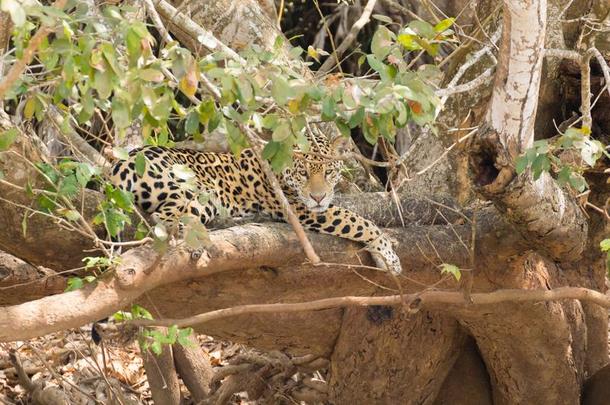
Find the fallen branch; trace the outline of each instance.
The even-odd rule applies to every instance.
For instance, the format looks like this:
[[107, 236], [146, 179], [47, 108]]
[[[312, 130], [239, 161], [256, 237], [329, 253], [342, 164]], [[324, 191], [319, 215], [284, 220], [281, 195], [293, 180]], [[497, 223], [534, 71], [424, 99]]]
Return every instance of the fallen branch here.
[[295, 303], [262, 304], [244, 305], [212, 311], [186, 318], [178, 319], [136, 320], [127, 323], [138, 326], [170, 326], [187, 327], [228, 317], [247, 314], [300, 312], [352, 306], [388, 306], [409, 303], [412, 310], [417, 310], [423, 307], [433, 307], [451, 312], [450, 306], [454, 306], [470, 308], [474, 306], [499, 304], [509, 302], [541, 302], [574, 299], [594, 303], [605, 308], [610, 308], [610, 297], [598, 291], [581, 287], [561, 287], [550, 290], [537, 290], [505, 289], [487, 293], [471, 293], [469, 302], [462, 292], [434, 291], [425, 291], [418, 293], [377, 297], [369, 297], [349, 296], [330, 298], [307, 302]]

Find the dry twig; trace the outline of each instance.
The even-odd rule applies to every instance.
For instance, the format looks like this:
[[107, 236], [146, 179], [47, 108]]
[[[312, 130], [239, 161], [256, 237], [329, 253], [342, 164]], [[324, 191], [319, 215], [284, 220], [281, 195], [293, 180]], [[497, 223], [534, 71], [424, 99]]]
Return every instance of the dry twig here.
[[359, 19], [352, 26], [348, 34], [340, 45], [338, 46], [334, 52], [334, 57], [328, 57], [318, 70], [318, 74], [322, 75], [330, 71], [335, 65], [335, 63], [339, 63], [339, 59], [344, 52], [352, 45], [361, 29], [369, 22], [372, 11], [376, 4], [376, 0], [369, 0], [366, 5]]

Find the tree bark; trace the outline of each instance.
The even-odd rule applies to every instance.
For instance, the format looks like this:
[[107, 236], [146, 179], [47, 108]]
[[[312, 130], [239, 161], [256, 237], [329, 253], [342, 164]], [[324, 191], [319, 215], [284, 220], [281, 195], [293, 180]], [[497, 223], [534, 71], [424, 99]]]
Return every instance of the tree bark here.
[[193, 336], [189, 336], [190, 347], [177, 344], [172, 345], [172, 349], [176, 370], [187, 388], [192, 395], [194, 400], [198, 403], [208, 397], [210, 393], [210, 384], [212, 380], [213, 374], [209, 355], [200, 348], [198, 340]]
[[143, 362], [151, 391], [153, 401], [155, 404], [172, 405], [178, 405], [180, 402], [181, 395], [178, 377], [174, 364], [174, 360], [172, 350], [172, 346], [164, 344], [161, 355], [156, 355], [148, 350], [142, 353]]

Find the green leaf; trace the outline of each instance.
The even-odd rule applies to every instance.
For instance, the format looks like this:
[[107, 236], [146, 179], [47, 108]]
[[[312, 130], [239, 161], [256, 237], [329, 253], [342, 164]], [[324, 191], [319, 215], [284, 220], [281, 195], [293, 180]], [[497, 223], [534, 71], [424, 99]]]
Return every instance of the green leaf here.
[[371, 67], [373, 69], [379, 74], [382, 81], [390, 81], [390, 72], [388, 66], [382, 62], [374, 55], [367, 55], [367, 61]]
[[364, 117], [365, 111], [364, 107], [360, 107], [353, 113], [349, 119], [348, 124], [348, 126], [352, 129], [360, 125], [361, 124]]
[[373, 14], [372, 17], [373, 18], [378, 20], [389, 24], [393, 23], [393, 20], [389, 17], [385, 15], [379, 14]]
[[152, 82], [162, 82], [164, 79], [164, 74], [160, 71], [156, 69], [150, 68], [140, 70], [138, 74], [141, 79], [145, 81]]
[[92, 86], [98, 93], [100, 99], [105, 100], [109, 98], [111, 94], [113, 89], [112, 80], [113, 76], [109, 68], [103, 71], [97, 70], [94, 71]]
[[78, 221], [81, 217], [80, 213], [75, 210], [61, 209], [57, 211], [67, 219], [74, 222]]
[[94, 168], [94, 167], [87, 163], [79, 163], [75, 170], [75, 175], [78, 182], [81, 187], [85, 187], [91, 179], [93, 175], [99, 174], [99, 171]]
[[128, 160], [129, 158], [129, 154], [126, 149], [125, 149], [121, 147], [114, 147], [112, 151], [114, 157], [121, 160]]
[[275, 172], [281, 172], [285, 168], [292, 164], [292, 146], [289, 142], [285, 142], [280, 144], [279, 143], [280, 147], [277, 152], [272, 158], [270, 163], [272, 168]]
[[342, 120], [338, 119], [340, 120], [335, 120], [335, 125], [336, 123], [337, 127], [343, 136], [348, 137], [351, 135], [350, 127]]
[[568, 166], [564, 166], [560, 171], [558, 174], [557, 179], [559, 183], [559, 184], [564, 185], [568, 184], [570, 180], [571, 174], [572, 176], [572, 171]]
[[604, 147], [599, 141], [591, 139], [587, 137], [582, 141], [575, 143], [575, 146], [580, 149], [582, 158], [585, 163], [591, 167], [594, 167], [596, 162], [602, 155]]
[[231, 123], [226, 120], [225, 124], [227, 131], [227, 140], [232, 153], [236, 156], [240, 154], [242, 150], [248, 147], [248, 143], [246, 137], [242, 134], [241, 130]]
[[36, 98], [34, 97], [30, 97], [26, 102], [23, 110], [23, 114], [26, 119], [31, 119], [34, 115], [36, 108]]
[[147, 162], [143, 152], [139, 151], [136, 155], [135, 160], [135, 165], [136, 173], [140, 178], [144, 175], [146, 168]]
[[68, 198], [73, 198], [78, 192], [80, 188], [76, 175], [70, 175], [66, 176], [61, 180], [58, 191], [58, 195], [67, 197]]
[[271, 113], [264, 116], [262, 120], [262, 124], [264, 128], [272, 130], [278, 125], [279, 121], [279, 116], [276, 114]]
[[421, 36], [427, 39], [432, 39], [436, 36], [436, 32], [433, 26], [427, 22], [419, 20], [415, 20], [409, 23], [409, 27], [416, 32]]
[[186, 181], [190, 181], [194, 179], [196, 177], [196, 173], [188, 166], [184, 164], [174, 164], [171, 168], [171, 172], [179, 179]]
[[199, 126], [201, 113], [194, 110], [188, 114], [186, 119], [185, 122], [185, 130], [187, 134], [191, 135], [195, 134], [199, 132]]
[[200, 248], [202, 246], [209, 245], [210, 241], [208, 232], [204, 225], [198, 220], [194, 218], [188, 218], [189, 220], [185, 228], [184, 233], [184, 240], [187, 245], [188, 246], [194, 249]]
[[334, 119], [336, 115], [336, 103], [332, 97], [331, 96], [327, 96], [323, 99], [322, 106], [322, 113], [321, 117], [323, 121], [330, 121]]
[[189, 338], [189, 336], [193, 335], [193, 328], [189, 327], [187, 328], [179, 329], [178, 332], [176, 341], [181, 345], [185, 347], [191, 347], [194, 345], [193, 344]]
[[454, 23], [455, 22], [455, 18], [447, 18], [437, 23], [434, 27], [434, 31], [438, 33], [441, 33], [445, 31], [451, 27]]
[[410, 34], [404, 33], [402, 33], [397, 36], [397, 40], [406, 50], [410, 51], [417, 50], [421, 49], [421, 47], [417, 41], [415, 36]]
[[136, 240], [140, 240], [144, 238], [148, 235], [148, 229], [144, 223], [143, 222], [139, 222], [136, 228], [136, 231], [134, 236]]
[[52, 200], [48, 197], [43, 194], [38, 197], [37, 201], [37, 205], [39, 206], [41, 210], [46, 212], [50, 212], [56, 208], [57, 204]]
[[441, 269], [441, 274], [443, 274], [447, 273], [453, 275], [456, 280], [460, 281], [461, 277], [461, 273], [460, 268], [452, 264], [444, 263], [440, 265]]
[[281, 142], [285, 140], [291, 135], [292, 135], [290, 123], [286, 120], [282, 120], [280, 124], [277, 126], [273, 132], [272, 137], [273, 141], [277, 142]]
[[272, 96], [279, 105], [285, 105], [289, 98], [294, 96], [294, 91], [288, 82], [283, 76], [277, 75], [274, 79], [272, 84], [271, 93]]
[[529, 164], [529, 161], [527, 155], [521, 155], [516, 158], [515, 165], [515, 169], [517, 174], [520, 174], [524, 172], [527, 168]]
[[166, 240], [168, 238], [168, 234], [166, 229], [164, 225], [160, 223], [159, 223], [154, 226], [153, 231], [154, 236], [158, 239], [162, 241]]
[[153, 318], [152, 314], [142, 306], [135, 304], [133, 304], [131, 308], [131, 313], [134, 319], [145, 319], [152, 320]]
[[391, 50], [393, 33], [388, 29], [384, 26], [380, 26], [377, 30], [373, 36], [371, 44], [371, 49], [376, 58], [383, 60], [389, 54]]
[[610, 238], [609, 238], [602, 240], [600, 243], [600, 248], [602, 252], [610, 252]]
[[569, 182], [572, 187], [579, 192], [581, 192], [585, 190], [587, 186], [587, 184], [585, 180], [580, 174], [575, 173], [574, 172], [570, 178]]
[[117, 188], [111, 187], [107, 187], [106, 194], [110, 199], [117, 207], [125, 210], [129, 212], [133, 211], [133, 194], [127, 191]]
[[157, 355], [161, 355], [162, 351], [162, 343], [158, 340], [154, 340], [149, 346], [152, 352]]
[[278, 50], [284, 45], [285, 40], [283, 35], [277, 35], [274, 41], [273, 49]]
[[313, 47], [314, 46], [309, 45], [307, 51], [307, 55], [318, 62], [319, 63], [320, 63], [318, 50]]
[[84, 284], [84, 280], [82, 278], [76, 277], [69, 277], [67, 283], [67, 288], [66, 286], [65, 292], [67, 292], [77, 290], [82, 288]]
[[130, 116], [129, 107], [127, 103], [117, 97], [113, 97], [111, 105], [112, 111], [112, 118], [114, 123], [118, 128], [123, 129], [128, 127], [131, 123]]
[[111, 208], [105, 210], [100, 214], [94, 218], [94, 223], [103, 223], [105, 226], [107, 231], [111, 237], [116, 237], [124, 228], [127, 223], [130, 223], [129, 217], [122, 212], [115, 209]]
[[113, 259], [101, 256], [95, 257], [86, 257], [81, 260], [85, 263], [85, 269], [89, 269], [96, 268], [101, 270], [110, 266], [113, 264]]
[[262, 152], [262, 155], [263, 159], [269, 160], [279, 151], [281, 146], [279, 142], [269, 141], [265, 146]]
[[6, 150], [13, 144], [17, 137], [19, 133], [17, 129], [14, 127], [0, 133], [0, 152]]
[[548, 172], [550, 169], [550, 161], [547, 155], [543, 154], [538, 154], [532, 163], [532, 169], [534, 180], [537, 180], [543, 172]]
[[1, 10], [10, 14], [11, 18], [13, 22], [16, 27], [20, 27], [24, 25], [26, 21], [26, 12], [24, 8], [20, 2], [16, 0], [2, 0], [0, 4], [1, 4]]

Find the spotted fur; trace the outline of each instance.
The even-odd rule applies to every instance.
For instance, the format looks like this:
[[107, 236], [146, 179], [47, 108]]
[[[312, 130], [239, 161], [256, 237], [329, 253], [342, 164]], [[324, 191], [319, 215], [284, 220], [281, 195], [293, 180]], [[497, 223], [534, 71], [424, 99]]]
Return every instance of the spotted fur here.
[[[241, 216], [262, 211], [276, 219], [284, 220], [284, 214], [280, 204], [262, 170], [258, 160], [250, 149], [246, 149], [237, 157], [231, 154], [202, 152], [192, 150], [148, 146], [131, 152], [129, 159], [116, 163], [112, 169], [111, 180], [117, 186], [134, 194], [136, 205], [146, 212], [155, 213], [160, 220], [170, 221], [185, 215], [196, 217], [205, 225], [217, 216], [220, 209], [225, 208], [230, 216]], [[373, 223], [350, 211], [333, 205], [334, 188], [340, 177], [341, 161], [324, 158], [332, 154], [335, 145], [329, 142], [325, 136], [318, 135], [311, 139], [311, 151], [296, 158], [293, 167], [286, 169], [279, 177], [284, 192], [304, 228], [321, 233], [329, 234], [364, 243], [366, 248], [372, 255], [378, 267], [397, 273], [401, 271], [400, 262], [389, 240]], [[194, 187], [185, 187], [186, 180], [176, 175], [175, 165], [187, 165], [195, 174]], [[139, 150], [143, 153], [147, 162], [145, 173], [140, 178], [135, 169], [135, 159]], [[198, 198], [198, 192], [204, 192], [209, 198]]]

